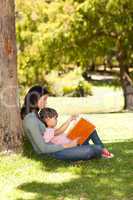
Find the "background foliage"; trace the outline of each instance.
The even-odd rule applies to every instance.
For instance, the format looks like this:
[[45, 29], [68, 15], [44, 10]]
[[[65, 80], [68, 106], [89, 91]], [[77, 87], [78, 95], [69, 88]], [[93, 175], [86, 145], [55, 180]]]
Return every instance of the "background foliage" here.
[[133, 2], [130, 0], [76, 0], [78, 1], [70, 0], [53, 0], [49, 1], [39, 0], [31, 0], [27, 1], [16, 0], [16, 19], [17, 23], [16, 27], [17, 33], [18, 60], [19, 68], [19, 80], [21, 85], [26, 86], [30, 86], [37, 83], [48, 84], [45, 76], [53, 70], [58, 71], [58, 76], [66, 73], [75, 68], [81, 68], [84, 73], [94, 65], [108, 64], [108, 67], [118, 66], [119, 59], [121, 56], [121, 52], [123, 52], [125, 65], [132, 68], [133, 58], [133, 40], [132, 36], [133, 26]]

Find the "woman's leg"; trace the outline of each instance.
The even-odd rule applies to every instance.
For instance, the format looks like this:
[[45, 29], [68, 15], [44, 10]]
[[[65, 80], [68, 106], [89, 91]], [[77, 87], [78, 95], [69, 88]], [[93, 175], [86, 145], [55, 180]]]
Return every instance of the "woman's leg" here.
[[99, 136], [98, 135], [97, 131], [95, 129], [93, 132], [89, 137], [83, 144], [83, 145], [87, 145], [89, 143], [90, 139], [92, 140], [95, 145], [99, 145], [100, 147], [104, 148], [104, 145], [101, 140]]
[[102, 149], [100, 146], [95, 145], [91, 145], [87, 144], [89, 145], [84, 145], [78, 146], [71, 148], [65, 149], [61, 151], [56, 152], [51, 154], [50, 155], [57, 159], [64, 160], [74, 161], [83, 160], [89, 160], [93, 158], [96, 158], [101, 157]]

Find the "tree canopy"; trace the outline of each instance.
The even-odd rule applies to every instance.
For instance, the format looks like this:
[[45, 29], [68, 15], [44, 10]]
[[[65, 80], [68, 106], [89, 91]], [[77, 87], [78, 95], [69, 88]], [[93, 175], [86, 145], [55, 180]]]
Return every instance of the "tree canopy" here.
[[102, 58], [114, 57], [115, 61], [120, 68], [121, 80], [123, 79], [123, 73], [128, 72], [128, 68], [133, 66], [133, 39], [132, 35], [133, 29], [133, 1], [129, 0], [63, 0], [55, 0], [51, 1], [37, 0], [32, 0], [26, 1], [16, 0], [17, 35], [18, 53], [18, 59], [20, 80], [22, 84], [30, 85], [37, 82], [44, 82], [44, 75], [48, 73], [53, 69], [57, 69], [60, 71], [66, 69], [69, 65], [80, 66], [86, 69], [92, 61], [99, 57]]

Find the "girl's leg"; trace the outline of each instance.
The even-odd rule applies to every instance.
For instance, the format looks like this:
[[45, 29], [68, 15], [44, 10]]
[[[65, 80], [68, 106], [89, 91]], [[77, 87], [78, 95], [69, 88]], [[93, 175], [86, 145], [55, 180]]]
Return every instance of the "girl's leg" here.
[[102, 149], [102, 157], [107, 158], [112, 158], [114, 155], [107, 150], [104, 146], [104, 145], [101, 140], [99, 136], [98, 135], [96, 130], [94, 130], [94, 131], [90, 136], [84, 143], [83, 145], [85, 145], [89, 144], [90, 138], [92, 140], [94, 144], [101, 147]]
[[100, 147], [104, 148], [104, 145], [101, 140], [99, 136], [98, 135], [97, 131], [95, 129], [94, 132], [90, 135], [89, 140], [91, 139], [95, 145], [99, 145]]
[[89, 160], [93, 158], [96, 158], [101, 157], [102, 152], [102, 148], [99, 146], [95, 145], [91, 145], [87, 144], [89, 145], [84, 145], [78, 146], [71, 148], [65, 149], [61, 151], [56, 152], [51, 154], [50, 155], [57, 159], [64, 160], [74, 161], [83, 160]]
[[95, 145], [98, 145], [102, 148], [104, 148], [104, 145], [101, 140], [99, 136], [98, 135], [96, 130], [93, 131], [93, 132], [89, 137], [83, 144], [83, 145], [87, 145], [89, 143], [90, 139], [92, 140]]

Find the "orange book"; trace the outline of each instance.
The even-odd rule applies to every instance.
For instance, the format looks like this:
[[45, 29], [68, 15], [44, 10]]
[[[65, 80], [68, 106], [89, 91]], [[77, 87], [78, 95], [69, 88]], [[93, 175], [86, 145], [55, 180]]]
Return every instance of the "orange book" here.
[[69, 138], [73, 140], [79, 137], [82, 137], [78, 140], [80, 141], [77, 143], [82, 144], [83, 144], [88, 137], [89, 137], [96, 127], [90, 122], [89, 121], [82, 118], [77, 122], [77, 123], [69, 132], [67, 136]]

